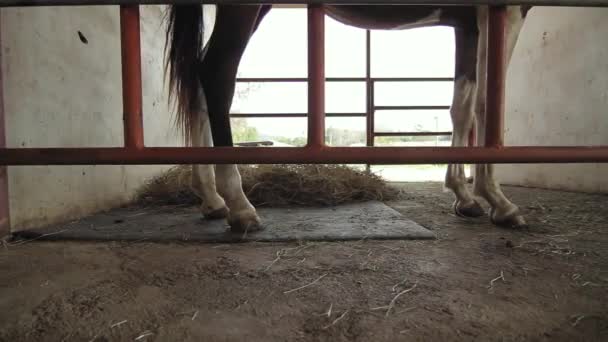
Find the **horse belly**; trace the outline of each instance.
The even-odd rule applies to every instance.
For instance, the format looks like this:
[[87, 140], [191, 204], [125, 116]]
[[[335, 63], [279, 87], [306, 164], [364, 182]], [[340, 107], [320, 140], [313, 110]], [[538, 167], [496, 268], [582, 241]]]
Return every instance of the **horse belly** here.
[[433, 6], [325, 6], [327, 15], [340, 22], [347, 25], [365, 29], [401, 30], [442, 24], [442, 8]]

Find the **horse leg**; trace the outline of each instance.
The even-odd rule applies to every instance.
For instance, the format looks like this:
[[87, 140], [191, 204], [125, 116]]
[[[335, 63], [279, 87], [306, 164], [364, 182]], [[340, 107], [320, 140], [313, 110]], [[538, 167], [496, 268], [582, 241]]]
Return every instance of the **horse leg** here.
[[[452, 147], [458, 147], [467, 146], [469, 134], [474, 124], [474, 114], [473, 109], [476, 86], [476, 66], [478, 33], [476, 27], [467, 28], [454, 28], [456, 49], [455, 64], [455, 76], [453, 100], [450, 111], [453, 126]], [[462, 217], [478, 217], [483, 215], [484, 211], [468, 189], [463, 164], [449, 164], [446, 173], [445, 186], [453, 191], [456, 197], [453, 207], [455, 214]]]
[[[196, 195], [202, 200], [201, 211], [205, 218], [211, 219], [227, 218], [228, 212], [224, 199], [217, 193], [216, 186], [214, 165], [193, 165], [192, 169], [191, 188]], [[192, 129], [191, 139], [193, 147], [212, 147], [213, 145], [210, 126], [206, 107], [204, 107], [199, 116], [194, 129]], [[206, 99], [203, 93], [202, 98]]]
[[[475, 166], [474, 189], [475, 194], [484, 198], [490, 205], [490, 216], [491, 220], [494, 224], [519, 228], [525, 227], [526, 223], [517, 206], [507, 199], [502, 190], [494, 175], [494, 164], [479, 164]], [[480, 7], [478, 11], [478, 26], [481, 33], [479, 37], [478, 67], [477, 72], [479, 76], [476, 100], [477, 134], [479, 146], [485, 143], [485, 127], [486, 113], [485, 109], [486, 99], [486, 65], [487, 47], [486, 36], [488, 20], [487, 11], [487, 7]], [[520, 30], [523, 24], [524, 16], [519, 7], [513, 6], [508, 8], [508, 33], [505, 59], [508, 66]]]
[[[206, 55], [201, 66], [201, 83], [206, 94], [210, 127], [215, 146], [233, 146], [229, 112], [231, 106], [235, 88], [236, 76], [240, 60], [250, 38], [268, 8], [259, 6], [218, 6], [214, 31], [208, 43]], [[261, 229], [261, 222], [254, 207], [249, 201], [243, 191], [241, 177], [236, 165], [216, 165], [216, 172], [217, 190], [223, 198], [228, 208], [228, 221], [233, 231], [242, 232], [253, 231]]]

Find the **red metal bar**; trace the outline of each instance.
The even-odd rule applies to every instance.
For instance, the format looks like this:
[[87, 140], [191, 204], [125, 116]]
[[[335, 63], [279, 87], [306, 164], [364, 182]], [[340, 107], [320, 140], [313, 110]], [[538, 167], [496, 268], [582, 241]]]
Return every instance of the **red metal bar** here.
[[375, 106], [374, 108], [379, 111], [382, 110], [449, 110], [451, 106], [435, 106], [427, 105], [429, 106], [421, 105], [417, 106], [397, 105], [392, 105], [390, 106]]
[[485, 133], [485, 141], [484, 143], [486, 147], [502, 147], [504, 144], [504, 115], [506, 66], [505, 59], [505, 40], [507, 11], [505, 6], [491, 6], [489, 9], [487, 41], [487, 89]]
[[[7, 166], [0, 166], [0, 238], [10, 234], [11, 232], [10, 221], [8, 177]], [[4, 105], [3, 79], [2, 70], [2, 54], [0, 51], [0, 148], [5, 148], [6, 145]], [[2, 46], [2, 33], [0, 29], [0, 46]], [[0, 20], [0, 27], [1, 29], [2, 24]]]
[[[370, 77], [369, 79], [374, 82], [450, 82], [455, 80], [449, 77], [392, 77], [389, 78], [385, 77]], [[306, 82], [308, 78], [293, 78], [285, 77], [287, 78], [273, 77], [263, 77], [257, 78], [253, 77], [251, 78], [237, 78], [236, 81], [240, 83], [284, 83], [282, 82], [289, 83]], [[335, 77], [333, 78], [329, 77], [325, 79], [328, 82], [364, 82], [368, 79], [365, 77]]]
[[[371, 32], [368, 28], [366, 31], [366, 73], [365, 77], [366, 81], [366, 147], [373, 147], [375, 143], [375, 138], [374, 134], [375, 128], [375, 122], [374, 116], [375, 112], [374, 105], [374, 83], [371, 79]], [[367, 162], [366, 167], [367, 172], [371, 172], [371, 165]]]
[[325, 143], [325, 70], [324, 61], [325, 57], [324, 40], [324, 10], [322, 5], [310, 5], [308, 8], [308, 115], [308, 146], [313, 147], [322, 147]]
[[142, 108], [141, 54], [140, 49], [140, 18], [138, 5], [120, 5], [121, 46], [122, 68], [122, 84], [124, 120], [124, 146], [128, 148], [140, 149], [144, 147], [143, 119]]
[[[365, 78], [366, 84], [366, 109], [367, 113], [366, 124], [366, 146], [370, 147], [374, 146], [374, 133], [375, 129], [374, 114], [375, 109], [374, 100], [374, 83], [371, 78], [371, 31], [366, 29], [366, 74]], [[369, 164], [367, 166], [369, 169]]]
[[438, 131], [436, 132], [374, 132], [373, 135], [376, 136], [394, 137], [417, 136], [451, 136], [453, 132], [449, 131]]
[[[235, 113], [230, 115], [231, 118], [293, 118], [308, 117], [308, 114], [304, 113]], [[326, 113], [325, 117], [365, 117], [368, 115], [365, 113]]]
[[[509, 5], [552, 6], [569, 6], [592, 7], [608, 7], [608, 0], [206, 0], [205, 4], [232, 5], [271, 4], [289, 5], [302, 4], [315, 4], [324, 3], [334, 5], [424, 5], [445, 6], [449, 5], [464, 6]], [[17, 6], [67, 6], [84, 5], [88, 6], [99, 5], [103, 5], [132, 4], [137, 3], [149, 5], [164, 4], [173, 4], [177, 5], [194, 4], [198, 5], [202, 2], [199, 0], [1, 0], [0, 6], [8, 7]]]
[[488, 148], [482, 147], [330, 147], [305, 148], [301, 147], [171, 147], [143, 148], [139, 150], [120, 148], [18, 148], [0, 149], [0, 165], [99, 165], [190, 164], [275, 164], [280, 163], [297, 164], [301, 163], [308, 164], [424, 164], [449, 163], [608, 163], [608, 146], [574, 147], [521, 147]]

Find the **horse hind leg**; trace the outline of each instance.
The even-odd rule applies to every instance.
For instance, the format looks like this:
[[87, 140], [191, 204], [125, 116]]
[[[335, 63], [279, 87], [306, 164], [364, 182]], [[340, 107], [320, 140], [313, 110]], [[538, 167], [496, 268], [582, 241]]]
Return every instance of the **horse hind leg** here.
[[[215, 146], [233, 146], [229, 112], [234, 94], [236, 77], [240, 61], [249, 40], [268, 8], [260, 6], [218, 6], [214, 31], [209, 41], [206, 55], [201, 66], [201, 81], [207, 95], [207, 102], [211, 132]], [[215, 166], [217, 189], [228, 207], [228, 214], [227, 219], [232, 232], [239, 233], [253, 232], [263, 228], [256, 210], [247, 198], [242, 187], [242, 180], [236, 164], [228, 164]]]

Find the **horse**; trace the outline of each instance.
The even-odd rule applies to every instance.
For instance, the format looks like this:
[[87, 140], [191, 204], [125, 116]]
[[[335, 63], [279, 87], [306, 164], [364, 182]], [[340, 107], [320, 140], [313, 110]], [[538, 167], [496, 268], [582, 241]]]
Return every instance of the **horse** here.
[[[165, 50], [165, 71], [169, 80], [169, 99], [176, 104], [176, 119], [187, 143], [193, 146], [233, 146], [229, 113], [235, 89], [237, 70], [246, 46], [272, 5], [217, 5], [215, 27], [207, 43], [203, 45], [203, 7], [199, 5], [174, 5], [168, 8]], [[453, 126], [452, 147], [467, 146], [469, 133], [475, 124], [478, 141], [483, 143], [485, 136], [486, 69], [488, 6], [421, 6], [399, 5], [386, 6], [358, 5], [323, 5], [326, 15], [344, 24], [364, 29], [399, 30], [439, 25], [453, 27], [455, 36], [455, 59], [453, 101], [449, 110]], [[262, 229], [263, 225], [254, 207], [243, 192], [241, 177], [235, 164], [225, 165], [193, 165], [191, 188], [202, 201], [201, 209], [203, 216], [209, 219], [226, 218], [232, 232], [250, 232]], [[478, 199], [485, 199], [490, 207], [489, 216], [492, 223], [513, 228], [525, 228], [526, 222], [518, 207], [505, 196], [495, 178], [493, 164], [475, 164], [473, 194], [467, 187], [463, 164], [448, 164], [444, 185], [454, 193], [455, 199], [452, 207], [456, 215], [463, 217], [479, 217], [485, 215]], [[506, 61], [508, 65], [520, 31], [531, 6], [507, 6], [507, 18]]]

